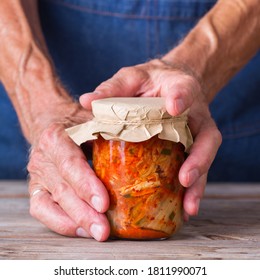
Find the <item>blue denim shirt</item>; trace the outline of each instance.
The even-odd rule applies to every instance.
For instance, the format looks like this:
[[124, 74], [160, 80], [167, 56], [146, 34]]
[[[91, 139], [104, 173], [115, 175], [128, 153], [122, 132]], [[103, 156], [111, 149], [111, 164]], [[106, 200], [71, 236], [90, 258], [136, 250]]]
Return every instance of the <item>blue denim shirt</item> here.
[[[216, 1], [196, 0], [124, 0], [117, 1], [110, 0], [39, 0], [39, 10], [43, 31], [58, 74], [64, 84], [72, 95], [77, 98], [84, 92], [92, 91], [98, 84], [109, 78], [122, 67], [138, 64], [165, 53], [178, 44], [182, 39], [204, 14], [212, 8]], [[223, 135], [223, 143], [214, 162], [209, 174], [209, 180], [218, 181], [260, 181], [260, 172], [258, 171], [260, 163], [260, 113], [260, 96], [259, 92], [260, 84], [260, 54], [258, 54], [229, 83], [218, 95], [210, 107], [213, 116]], [[26, 174], [27, 151], [28, 147], [21, 134], [18, 122], [15, 114], [3, 88], [0, 87], [0, 118], [1, 122], [0, 135], [0, 178], [23, 178]]]

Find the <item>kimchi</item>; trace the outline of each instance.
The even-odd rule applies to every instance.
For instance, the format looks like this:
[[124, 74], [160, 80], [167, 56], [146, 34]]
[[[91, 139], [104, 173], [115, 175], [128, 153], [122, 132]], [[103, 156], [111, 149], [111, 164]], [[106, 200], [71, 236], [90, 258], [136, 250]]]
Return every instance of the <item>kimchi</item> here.
[[131, 142], [112, 140], [106, 140], [99, 136], [97, 140], [94, 140], [93, 149], [93, 163], [94, 169], [97, 175], [107, 188], [110, 198], [110, 207], [107, 212], [107, 216], [111, 227], [111, 237], [117, 238], [136, 239], [159, 239], [168, 238], [178, 230], [182, 224], [183, 208], [182, 204], [183, 200], [184, 189], [181, 185], [178, 179], [178, 174], [185, 157], [184, 146], [180, 143], [159, 139], [156, 135], [148, 140], [141, 142]]

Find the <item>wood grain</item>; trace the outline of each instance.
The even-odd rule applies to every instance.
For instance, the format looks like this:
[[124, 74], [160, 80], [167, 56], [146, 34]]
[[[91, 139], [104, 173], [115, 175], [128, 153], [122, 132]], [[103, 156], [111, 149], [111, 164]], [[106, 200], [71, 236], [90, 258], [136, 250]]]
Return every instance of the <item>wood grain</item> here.
[[190, 219], [179, 233], [170, 239], [162, 241], [139, 241], [111, 240], [101, 243], [91, 239], [75, 238], [70, 238], [58, 235], [50, 231], [29, 215], [29, 201], [26, 181], [0, 181], [0, 259], [101, 259], [227, 259], [260, 259], [260, 184], [212, 184], [207, 186], [205, 197], [202, 202], [199, 215]]

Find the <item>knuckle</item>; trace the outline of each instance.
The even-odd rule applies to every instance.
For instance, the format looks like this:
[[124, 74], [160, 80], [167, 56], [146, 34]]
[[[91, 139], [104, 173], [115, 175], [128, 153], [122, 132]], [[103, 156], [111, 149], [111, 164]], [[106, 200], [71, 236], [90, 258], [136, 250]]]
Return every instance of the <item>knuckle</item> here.
[[59, 183], [61, 184], [57, 185], [52, 189], [51, 194], [54, 201], [58, 203], [59, 202], [63, 201], [64, 195], [66, 195], [67, 192], [69, 187], [66, 183]]
[[[79, 171], [77, 167], [79, 166], [78, 163], [79, 159], [76, 156], [72, 155], [68, 155], [65, 157], [60, 159], [59, 163], [57, 163], [58, 165], [58, 169], [60, 172], [62, 177], [68, 177], [68, 173], [72, 174], [73, 172], [74, 177], [76, 176]], [[75, 172], [77, 173], [74, 173]]]
[[185, 75], [186, 82], [192, 86], [192, 87], [200, 89], [201, 87], [201, 85], [197, 78], [196, 78], [192, 75], [187, 75], [189, 74]]
[[209, 131], [210, 135], [215, 147], [217, 147], [217, 148], [221, 145], [222, 141], [222, 135], [218, 128], [213, 119], [212, 120], [210, 125], [209, 123]]
[[214, 138], [216, 142], [216, 145], [219, 146], [221, 145], [222, 141], [222, 134], [221, 133], [217, 128], [214, 133], [215, 133]]
[[177, 71], [177, 79], [190, 86], [190, 87], [195, 88], [199, 90], [201, 90], [201, 84], [197, 75], [190, 69], [179, 69], [181, 70]]
[[30, 173], [34, 173], [38, 171], [38, 169], [39, 165], [42, 160], [41, 154], [38, 152], [35, 151], [31, 153], [29, 161], [27, 167], [28, 172]]
[[208, 172], [209, 169], [213, 162], [218, 149], [221, 144], [222, 138], [222, 136], [219, 130], [215, 127], [215, 128], [211, 130], [211, 137], [213, 142], [212, 143], [215, 148], [214, 147], [214, 152], [209, 154], [208, 155], [204, 157], [204, 161], [202, 167], [202, 173]]
[[71, 209], [71, 217], [73, 217], [76, 224], [82, 226], [82, 227], [88, 229], [91, 224], [94, 220], [97, 220], [99, 216], [98, 215], [97, 217], [95, 212], [92, 208], [86, 207], [74, 207], [74, 209]]
[[[76, 208], [72, 211], [75, 213], [72, 214], [75, 219], [76, 224], [81, 225], [82, 225], [86, 226], [88, 223], [85, 213], [82, 213], [82, 211], [79, 211], [81, 210]], [[88, 218], [89, 220], [89, 217]]]
[[209, 154], [208, 157], [207, 155], [204, 159], [204, 163], [203, 161], [200, 172], [201, 175], [208, 172], [209, 169], [212, 163], [213, 159]]
[[33, 173], [37, 168], [37, 161], [34, 160], [34, 157], [31, 157], [28, 164], [27, 165], [27, 169], [29, 173]]
[[108, 80], [103, 82], [94, 90], [97, 91], [106, 91], [110, 92], [112, 89], [113, 88], [112, 81], [111, 79]]
[[61, 128], [59, 124], [53, 123], [47, 128], [43, 131], [40, 137], [39, 144], [39, 148], [44, 151], [45, 150], [50, 148], [51, 147], [55, 146], [59, 138]]
[[196, 82], [195, 84], [190, 82], [190, 81], [194, 79], [193, 77], [185, 75], [185, 76], [178, 77], [174, 79], [169, 80], [169, 82], [163, 84], [168, 94], [173, 95], [174, 99], [182, 99], [191, 104], [196, 97], [200, 91], [200, 87]]
[[77, 194], [79, 196], [82, 198], [87, 199], [89, 196], [87, 191], [89, 184], [93, 177], [94, 172], [93, 171], [89, 166], [85, 158], [76, 156], [72, 154], [65, 157], [58, 163], [58, 169], [61, 177], [71, 182], [73, 182], [72, 187]]
[[59, 221], [59, 224], [56, 229], [55, 227], [53, 230], [62, 235], [69, 236], [74, 236], [74, 234], [75, 230], [73, 226], [69, 225], [68, 224], [68, 223], [61, 221]]
[[179, 75], [177, 80], [182, 86], [185, 85], [185, 88], [189, 90], [190, 91], [195, 91], [197, 92], [201, 91], [201, 85], [197, 78], [196, 78], [192, 75], [185, 73], [183, 75], [183, 73]]
[[195, 97], [200, 91], [201, 93], [201, 87], [199, 83], [194, 77], [187, 75], [186, 74], [183, 78], [182, 87], [182, 92], [185, 96], [189, 97], [190, 96]]
[[136, 83], [136, 81], [144, 82], [147, 78], [148, 80], [149, 75], [147, 71], [140, 66], [132, 66], [128, 67], [124, 67], [119, 70], [117, 74], [117, 75], [119, 78], [123, 78], [127, 83]]
[[87, 192], [88, 186], [88, 182], [90, 182], [92, 178], [92, 173], [90, 169], [86, 167], [86, 161], [83, 159], [78, 158], [74, 156], [67, 158], [62, 161], [60, 169], [62, 177], [66, 178], [67, 176], [68, 178], [68, 172], [70, 173], [70, 177], [73, 182], [73, 187], [78, 196], [82, 198], [86, 199], [89, 197], [89, 193]]
[[135, 73], [134, 70], [136, 68], [132, 67], [123, 67], [120, 69], [119, 70], [116, 75], [117, 75], [121, 76], [120, 75], [124, 76], [130, 74]]
[[86, 190], [88, 190], [87, 185], [85, 181], [86, 180], [78, 180], [76, 184], [77, 186], [77, 187], [76, 191], [78, 195], [82, 198], [86, 198], [86, 196], [89, 197], [89, 192]]
[[[138, 87], [139, 83], [143, 83], [149, 78], [149, 74], [142, 67], [138, 66], [131, 66], [127, 67], [124, 67], [118, 70], [118, 72], [111, 78], [100, 84], [96, 89], [96, 91], [101, 91], [105, 92], [110, 95], [114, 94], [115, 88], [124, 90], [124, 87], [127, 86], [131, 85], [131, 87]], [[124, 93], [123, 91], [122, 94]]]

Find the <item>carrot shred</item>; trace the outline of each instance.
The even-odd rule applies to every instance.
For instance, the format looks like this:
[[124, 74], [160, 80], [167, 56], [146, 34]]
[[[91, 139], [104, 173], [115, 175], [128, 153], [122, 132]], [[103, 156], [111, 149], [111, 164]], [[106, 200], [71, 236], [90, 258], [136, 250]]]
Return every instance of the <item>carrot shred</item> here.
[[135, 143], [122, 141], [106, 140], [100, 136], [94, 141], [93, 150], [93, 163], [94, 169], [97, 175], [107, 188], [110, 198], [110, 207], [107, 214], [111, 227], [111, 236], [130, 239], [151, 239], [166, 238], [170, 236], [179, 229], [182, 223], [182, 204], [184, 189], [179, 182], [178, 177], [179, 170], [185, 158], [184, 148], [182, 144], [160, 139], [158, 137], [154, 137], [146, 141]]

